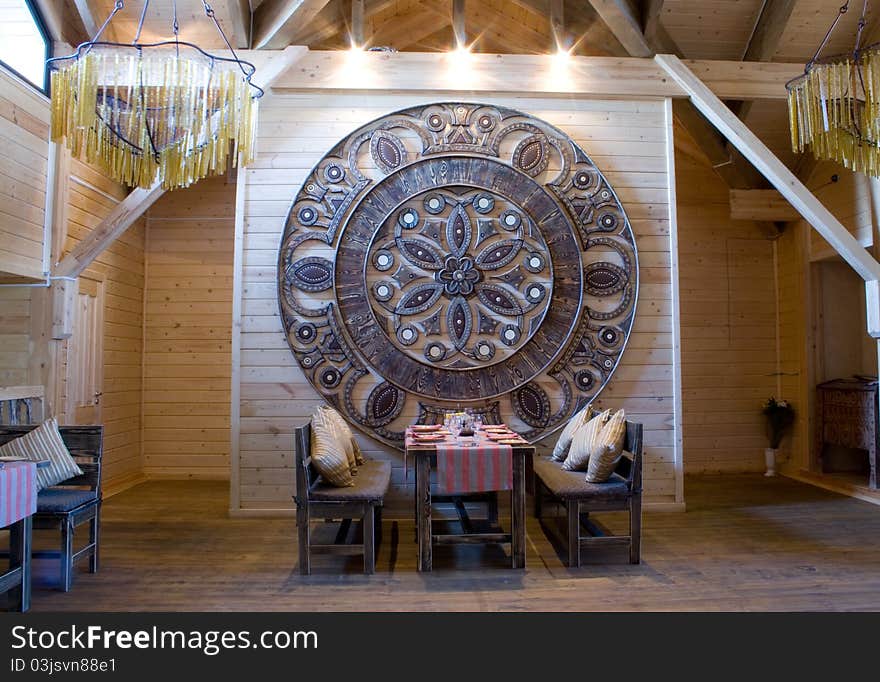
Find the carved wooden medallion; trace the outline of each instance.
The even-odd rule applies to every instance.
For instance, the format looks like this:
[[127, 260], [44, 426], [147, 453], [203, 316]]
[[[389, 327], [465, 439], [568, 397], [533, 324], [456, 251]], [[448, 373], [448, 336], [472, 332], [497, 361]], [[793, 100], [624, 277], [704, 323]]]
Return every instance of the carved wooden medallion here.
[[400, 448], [407, 423], [433, 421], [447, 409], [468, 405], [494, 420], [506, 421], [533, 440], [558, 427], [604, 388], [619, 360], [633, 323], [638, 285], [637, 251], [627, 216], [611, 187], [583, 150], [565, 134], [542, 121], [509, 109], [477, 104], [441, 103], [393, 113], [358, 129], [337, 144], [310, 173], [291, 206], [279, 253], [279, 300], [285, 332], [294, 356], [312, 385], [352, 423], [382, 441]]

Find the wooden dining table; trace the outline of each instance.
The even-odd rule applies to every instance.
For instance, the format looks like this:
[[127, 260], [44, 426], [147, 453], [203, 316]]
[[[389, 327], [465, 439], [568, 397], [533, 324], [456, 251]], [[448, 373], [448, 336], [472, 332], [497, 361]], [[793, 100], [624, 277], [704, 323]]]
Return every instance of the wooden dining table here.
[[[469, 532], [465, 528], [463, 533], [434, 533], [432, 515], [431, 469], [437, 464], [438, 444], [472, 447], [476, 456], [484, 456], [491, 451], [481, 433], [477, 433], [475, 437], [464, 437], [454, 438], [450, 435], [439, 441], [422, 441], [415, 437], [415, 433], [410, 426], [406, 432], [405, 457], [415, 461], [415, 510], [419, 559], [418, 570], [424, 572], [433, 570], [433, 544], [510, 543], [512, 568], [525, 568], [525, 526], [526, 460], [534, 455], [535, 448], [526, 441], [518, 438], [503, 451], [509, 454], [512, 472], [510, 533], [494, 527], [488, 532]], [[465, 495], [472, 491], [459, 489], [458, 493]]]

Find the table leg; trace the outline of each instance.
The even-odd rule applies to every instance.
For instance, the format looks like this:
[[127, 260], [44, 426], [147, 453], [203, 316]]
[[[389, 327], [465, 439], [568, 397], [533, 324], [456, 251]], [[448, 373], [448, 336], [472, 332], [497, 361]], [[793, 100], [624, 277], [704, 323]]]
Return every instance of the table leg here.
[[515, 450], [512, 456], [513, 474], [513, 487], [511, 500], [512, 504], [511, 520], [512, 546], [512, 553], [513, 569], [525, 568], [525, 483], [525, 452]]
[[416, 493], [416, 508], [418, 535], [419, 559], [419, 570], [425, 572], [432, 570], [432, 533], [431, 510], [430, 475], [430, 457], [423, 455], [416, 455], [417, 486]]
[[24, 612], [29, 610], [31, 594], [31, 564], [32, 516], [27, 516], [10, 526], [10, 569], [21, 568], [20, 585], [12, 591], [12, 599], [16, 604], [19, 611]]

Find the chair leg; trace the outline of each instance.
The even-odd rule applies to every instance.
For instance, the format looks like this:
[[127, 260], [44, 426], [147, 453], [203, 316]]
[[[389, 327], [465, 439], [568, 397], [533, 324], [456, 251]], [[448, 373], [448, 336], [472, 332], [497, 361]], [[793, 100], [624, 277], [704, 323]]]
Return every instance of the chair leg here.
[[89, 542], [92, 548], [89, 560], [89, 573], [97, 573], [99, 568], [99, 548], [100, 526], [100, 504], [95, 511], [95, 516], [90, 520], [89, 531]]
[[637, 494], [630, 500], [630, 564], [640, 564], [641, 519], [641, 495]]
[[372, 504], [367, 504], [364, 511], [363, 524], [364, 571], [365, 574], [373, 574], [375, 570], [375, 508]]
[[61, 543], [60, 566], [60, 586], [63, 592], [69, 592], [72, 586], [73, 560], [73, 545], [74, 527], [71, 519], [68, 517], [61, 521]]
[[300, 575], [310, 575], [310, 525], [309, 512], [307, 506], [300, 506], [297, 510], [297, 521]]
[[568, 563], [569, 567], [580, 567], [580, 524], [579, 501], [575, 499], [571, 499], [566, 502], [567, 509], [568, 531]]

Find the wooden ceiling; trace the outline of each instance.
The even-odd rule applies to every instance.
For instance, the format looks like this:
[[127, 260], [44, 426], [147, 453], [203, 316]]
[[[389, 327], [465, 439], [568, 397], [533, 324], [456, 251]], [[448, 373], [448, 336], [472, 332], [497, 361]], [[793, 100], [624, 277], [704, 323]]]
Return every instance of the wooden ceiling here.
[[[773, 5], [785, 6], [780, 36], [774, 42], [772, 60], [806, 62], [819, 43], [844, 0], [624, 0], [562, 0], [565, 32], [576, 42], [575, 53], [623, 55], [628, 52], [600, 16], [606, 7], [628, 7], [636, 20], [646, 24], [656, 12], [656, 22], [686, 57], [740, 60], [747, 56], [749, 45], [761, 17]], [[210, 0], [221, 26], [240, 48], [248, 45], [252, 26], [256, 46], [276, 48], [303, 43], [314, 49], [335, 49], [349, 47], [352, 8], [359, 0]], [[465, 4], [465, 29], [476, 51], [541, 54], [555, 49], [550, 23], [551, 0], [468, 0]], [[364, 40], [370, 45], [413, 51], [448, 50], [454, 43], [452, 28], [452, 0], [364, 0]], [[181, 37], [209, 48], [222, 48], [222, 40], [205, 14], [202, 0], [176, 0]], [[77, 29], [100, 27], [116, 0], [42, 0], [43, 4], [61, 5], [78, 14]], [[156, 40], [170, 37], [174, 0], [151, 0], [142, 38]], [[132, 36], [145, 0], [128, 0], [109, 28], [109, 37], [123, 41]], [[832, 52], [850, 49], [861, 8], [860, 0], [853, 0], [851, 10], [844, 16], [827, 49]]]
[[[494, 53], [544, 54], [555, 51], [556, 41], [551, 25], [551, 10], [563, 18], [562, 38], [579, 55], [648, 56], [657, 52], [671, 52], [687, 58], [806, 62], [814, 53], [844, 0], [465, 0], [464, 5], [464, 29], [473, 50]], [[363, 42], [371, 47], [388, 47], [403, 51], [445, 51], [454, 46], [453, 0], [209, 0], [218, 20], [236, 47], [281, 48], [291, 44], [304, 44], [313, 49], [345, 49], [352, 43], [352, 17], [362, 10]], [[115, 0], [37, 0], [61, 27], [66, 42], [77, 43], [101, 25], [113, 7]], [[792, 168], [798, 164], [790, 150], [785, 102], [735, 103], [739, 116]], [[203, 0], [176, 0], [180, 37], [212, 50], [224, 47], [222, 38], [204, 11]], [[174, 0], [150, 0], [141, 41], [168, 39], [171, 35]], [[863, 2], [852, 0], [850, 11], [844, 15], [823, 54], [851, 50]], [[105, 34], [112, 40], [131, 41], [145, 0], [126, 0], [125, 5]], [[688, 129], [713, 162], [721, 165], [732, 155], [716, 135], [691, 114]], [[866, 38], [873, 40], [880, 38], [880, 0], [871, 0]], [[749, 168], [725, 178], [734, 186], [753, 186]], [[678, 109], [686, 124], [689, 112]]]

